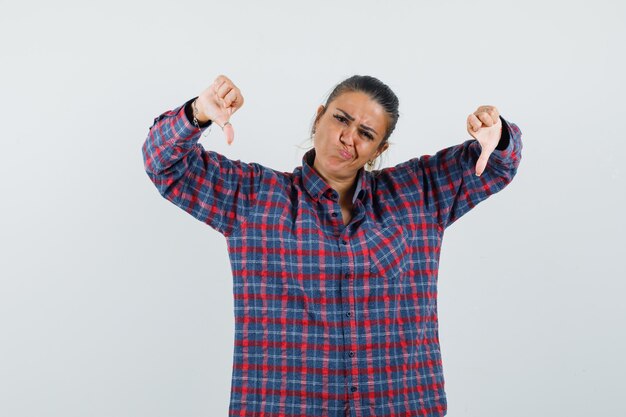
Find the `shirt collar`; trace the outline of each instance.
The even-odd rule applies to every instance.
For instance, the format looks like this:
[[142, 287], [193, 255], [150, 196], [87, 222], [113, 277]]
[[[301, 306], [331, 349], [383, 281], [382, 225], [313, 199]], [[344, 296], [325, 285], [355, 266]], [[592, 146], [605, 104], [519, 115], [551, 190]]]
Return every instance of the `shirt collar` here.
[[[315, 147], [304, 153], [302, 160], [302, 184], [312, 198], [316, 201], [325, 193], [332, 193], [334, 201], [338, 198], [337, 192], [329, 186], [326, 182], [313, 167], [313, 163], [315, 158]], [[367, 173], [362, 166], [357, 173], [356, 179], [357, 183], [352, 202], [354, 203], [358, 198], [365, 204], [366, 195], [369, 188], [367, 178]]]

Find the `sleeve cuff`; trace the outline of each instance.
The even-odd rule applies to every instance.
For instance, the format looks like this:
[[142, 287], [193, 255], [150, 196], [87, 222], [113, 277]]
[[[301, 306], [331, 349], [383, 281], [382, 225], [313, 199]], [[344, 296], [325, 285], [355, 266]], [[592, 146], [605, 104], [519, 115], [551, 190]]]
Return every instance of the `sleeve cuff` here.
[[506, 150], [508, 147], [510, 141], [510, 137], [509, 130], [507, 126], [506, 121], [500, 116], [499, 116], [502, 122], [502, 131], [500, 140], [496, 148], [496, 150]]
[[180, 147], [180, 149], [188, 149], [194, 146], [200, 136], [202, 129], [197, 128], [188, 118], [186, 114], [186, 107], [194, 100], [192, 99], [184, 104], [179, 106], [172, 110], [166, 112], [156, 119], [169, 118], [167, 123], [162, 124], [163, 134], [165, 137], [167, 142], [174, 146]]
[[[192, 103], [197, 97], [197, 96], [187, 101], [184, 106], [184, 110], [186, 118], [189, 123], [190, 124], [195, 127], [195, 125], [193, 125], [193, 112]], [[211, 125], [212, 121], [208, 120], [207, 122], [201, 123], [199, 125], [200, 128], [205, 128]]]
[[517, 126], [513, 123], [510, 123], [500, 116], [502, 123], [502, 133], [501, 138], [495, 150], [491, 153], [490, 158], [492, 158], [499, 162], [506, 163], [510, 161], [519, 159], [522, 146], [521, 141], [521, 132]]

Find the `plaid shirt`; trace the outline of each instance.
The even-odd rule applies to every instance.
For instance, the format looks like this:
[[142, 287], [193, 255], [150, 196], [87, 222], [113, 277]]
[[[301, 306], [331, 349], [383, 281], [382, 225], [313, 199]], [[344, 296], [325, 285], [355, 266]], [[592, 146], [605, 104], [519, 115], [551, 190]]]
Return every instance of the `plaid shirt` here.
[[353, 216], [347, 227], [343, 224], [338, 195], [312, 168], [315, 150], [307, 151], [293, 172], [280, 172], [256, 163], [245, 163], [205, 149], [198, 142], [202, 129], [191, 124], [183, 105], [157, 116], [142, 147], [146, 172], [163, 197], [226, 236], [233, 277], [235, 333], [229, 416], [353, 416], [445, 416], [447, 407], [438, 331], [437, 298], [438, 263], [444, 229], [486, 198], [504, 188], [513, 179], [521, 158], [522, 143], [519, 127], [503, 120], [502, 150], [493, 151], [483, 175], [475, 177], [475, 165], [482, 147], [475, 139], [377, 171], [358, 171]]

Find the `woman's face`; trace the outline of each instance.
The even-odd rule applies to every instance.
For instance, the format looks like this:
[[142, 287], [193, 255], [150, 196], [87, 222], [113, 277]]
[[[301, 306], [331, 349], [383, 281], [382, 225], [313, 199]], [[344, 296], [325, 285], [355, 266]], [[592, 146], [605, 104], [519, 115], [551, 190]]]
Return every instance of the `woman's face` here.
[[323, 115], [319, 116], [325, 108], [322, 104], [318, 109], [317, 114], [319, 118], [315, 126], [314, 146], [316, 155], [313, 167], [324, 177], [339, 180], [343, 180], [353, 178], [361, 167], [370, 160], [373, 160], [388, 147], [388, 142], [378, 151], [387, 127], [387, 116], [382, 106], [363, 92], [347, 92], [338, 96], [331, 102]]

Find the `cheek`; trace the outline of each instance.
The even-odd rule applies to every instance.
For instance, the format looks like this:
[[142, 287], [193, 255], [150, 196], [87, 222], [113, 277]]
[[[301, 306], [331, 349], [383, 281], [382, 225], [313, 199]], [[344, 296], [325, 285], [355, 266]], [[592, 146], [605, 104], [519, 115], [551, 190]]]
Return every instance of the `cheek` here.
[[358, 145], [361, 152], [361, 153], [366, 154], [370, 154], [374, 152], [376, 148], [376, 145], [368, 140], [363, 140]]
[[334, 146], [339, 142], [340, 132], [335, 129], [331, 127], [327, 127], [320, 131], [321, 135], [319, 143], [323, 146]]

